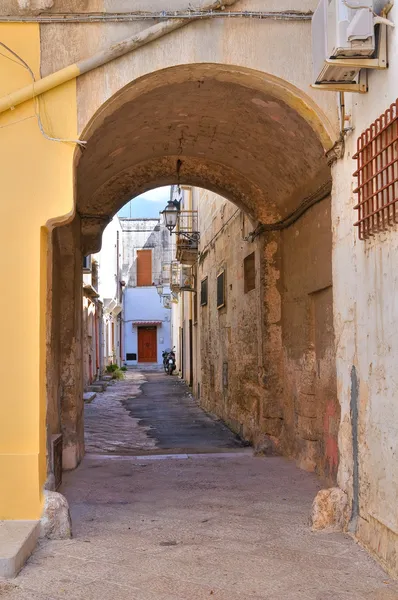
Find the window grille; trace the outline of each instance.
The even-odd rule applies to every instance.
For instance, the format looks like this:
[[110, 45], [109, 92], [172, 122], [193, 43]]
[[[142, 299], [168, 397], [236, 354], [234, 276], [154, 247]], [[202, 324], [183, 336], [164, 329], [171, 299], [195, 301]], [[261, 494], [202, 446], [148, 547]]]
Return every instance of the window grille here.
[[359, 138], [357, 142], [357, 151], [353, 158], [357, 160], [357, 169], [354, 174], [358, 179], [358, 184], [354, 192], [358, 194], [358, 201], [355, 207], [357, 211], [357, 220], [354, 225], [358, 228], [359, 239], [365, 240], [379, 232], [385, 230], [398, 222], [398, 98]]

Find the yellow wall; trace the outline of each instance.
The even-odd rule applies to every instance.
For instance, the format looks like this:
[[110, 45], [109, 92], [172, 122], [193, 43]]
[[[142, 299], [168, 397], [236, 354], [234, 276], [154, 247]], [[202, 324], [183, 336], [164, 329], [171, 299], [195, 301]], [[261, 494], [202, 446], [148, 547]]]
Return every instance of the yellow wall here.
[[[73, 212], [73, 160], [74, 144], [53, 142], [45, 139], [39, 130], [33, 100], [0, 115], [0, 287], [0, 361], [3, 371], [0, 399], [0, 519], [39, 519], [42, 511], [42, 488], [46, 477], [45, 446], [45, 319], [47, 221]], [[76, 82], [72, 81], [45, 94], [40, 102], [40, 112], [45, 129], [52, 137], [77, 138]], [[0, 39], [14, 50], [28, 63], [38, 79], [40, 62], [40, 29], [36, 24], [0, 24]], [[0, 97], [31, 82], [31, 76], [26, 69], [0, 55]], [[8, 53], [1, 47], [2, 54]]]

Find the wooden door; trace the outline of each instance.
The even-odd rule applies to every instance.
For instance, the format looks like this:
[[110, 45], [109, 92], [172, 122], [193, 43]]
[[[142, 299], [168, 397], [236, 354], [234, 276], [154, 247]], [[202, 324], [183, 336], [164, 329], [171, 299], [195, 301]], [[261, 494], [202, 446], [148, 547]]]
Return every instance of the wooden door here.
[[157, 363], [157, 327], [138, 327], [138, 363]]

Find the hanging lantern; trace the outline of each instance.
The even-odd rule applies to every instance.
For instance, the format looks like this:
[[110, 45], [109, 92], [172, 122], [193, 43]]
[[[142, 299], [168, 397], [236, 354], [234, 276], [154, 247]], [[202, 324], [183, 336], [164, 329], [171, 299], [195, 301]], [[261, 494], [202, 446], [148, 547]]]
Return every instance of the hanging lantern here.
[[170, 234], [176, 227], [180, 211], [180, 203], [176, 201], [169, 200], [166, 207], [162, 213], [165, 227], [169, 230]]

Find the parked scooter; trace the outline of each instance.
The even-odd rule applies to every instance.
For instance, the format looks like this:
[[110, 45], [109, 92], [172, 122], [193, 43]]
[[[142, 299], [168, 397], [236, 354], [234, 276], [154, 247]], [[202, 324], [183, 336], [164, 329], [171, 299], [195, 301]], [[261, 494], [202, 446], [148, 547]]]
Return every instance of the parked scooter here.
[[172, 350], [169, 348], [168, 348], [164, 350], [163, 349], [162, 356], [164, 370], [167, 375], [168, 372], [168, 356], [169, 354]]
[[167, 349], [162, 352], [163, 364], [164, 370], [166, 374], [172, 375], [172, 374], [176, 368], [176, 362], [174, 348], [170, 349]]
[[174, 347], [169, 354], [168, 357], [168, 374], [171, 376], [176, 368], [176, 360], [174, 351]]

